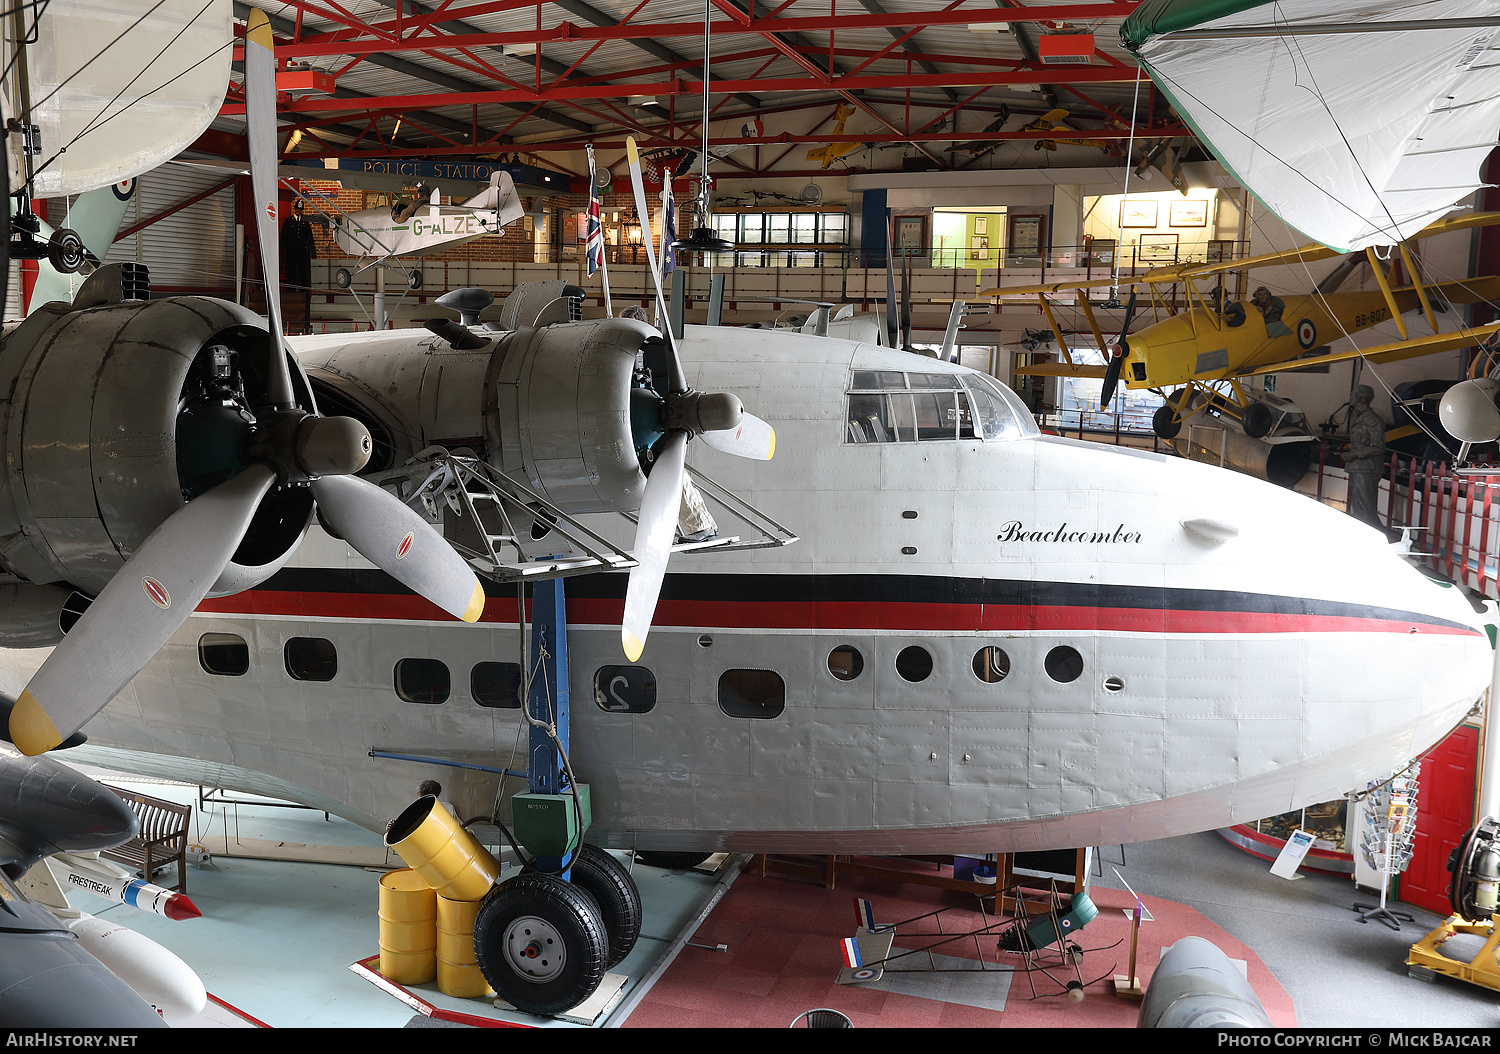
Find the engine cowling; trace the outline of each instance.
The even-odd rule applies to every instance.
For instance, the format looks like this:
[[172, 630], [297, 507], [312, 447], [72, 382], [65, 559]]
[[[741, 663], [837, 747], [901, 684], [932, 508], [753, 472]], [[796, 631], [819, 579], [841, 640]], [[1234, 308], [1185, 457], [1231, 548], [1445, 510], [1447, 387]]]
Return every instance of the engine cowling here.
[[[184, 297], [112, 304], [84, 309], [49, 303], [7, 334], [0, 349], [0, 381], [11, 394], [0, 415], [0, 444], [5, 484], [0, 493], [0, 556], [4, 569], [35, 585], [66, 583], [89, 596], [97, 593], [159, 524], [202, 490], [242, 469], [233, 421], [259, 402], [265, 387], [269, 344], [264, 322], [246, 309], [211, 298]], [[230, 566], [215, 584], [215, 595], [238, 591], [270, 576], [289, 557], [310, 520], [311, 500], [304, 487], [287, 487], [267, 502]], [[216, 401], [222, 418], [214, 429], [193, 428], [194, 415]], [[301, 375], [293, 381], [307, 391]]]
[[393, 467], [425, 446], [465, 447], [519, 479], [568, 514], [637, 511], [647, 481], [636, 449], [643, 438], [632, 433], [631, 408], [633, 375], [640, 352], [655, 330], [635, 320], [615, 318], [563, 323], [487, 335], [491, 343], [479, 349], [455, 348], [441, 338], [398, 331], [358, 340], [329, 337], [321, 351], [304, 354], [311, 380], [324, 406], [360, 418], [376, 438], [377, 450], [388, 440], [392, 452], [372, 469]]

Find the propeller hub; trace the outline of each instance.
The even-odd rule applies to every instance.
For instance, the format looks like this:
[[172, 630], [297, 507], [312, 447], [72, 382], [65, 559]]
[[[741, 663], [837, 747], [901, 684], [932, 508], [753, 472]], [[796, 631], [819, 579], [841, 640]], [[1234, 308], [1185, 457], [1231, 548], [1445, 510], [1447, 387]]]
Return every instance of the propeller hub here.
[[297, 465], [311, 477], [355, 474], [367, 464], [373, 449], [373, 443], [367, 428], [358, 420], [348, 417], [321, 417], [307, 416], [300, 421], [296, 429], [295, 454]]
[[691, 390], [670, 395], [667, 404], [666, 421], [668, 428], [687, 431], [695, 435], [708, 431], [721, 431], [737, 428], [743, 417], [743, 406], [739, 398], [729, 393], [702, 393]]

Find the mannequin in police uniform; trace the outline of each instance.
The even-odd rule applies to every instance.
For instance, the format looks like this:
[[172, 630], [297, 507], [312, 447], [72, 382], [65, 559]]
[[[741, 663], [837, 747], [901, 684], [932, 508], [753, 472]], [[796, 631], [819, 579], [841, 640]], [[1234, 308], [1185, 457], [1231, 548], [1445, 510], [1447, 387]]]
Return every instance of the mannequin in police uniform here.
[[316, 256], [316, 252], [312, 226], [303, 216], [304, 202], [300, 197], [294, 203], [292, 216], [285, 221], [281, 230], [279, 246], [286, 276], [285, 283], [288, 287], [302, 292], [304, 299], [303, 323], [305, 332], [310, 332], [310, 302], [311, 298], [310, 279], [311, 262]]

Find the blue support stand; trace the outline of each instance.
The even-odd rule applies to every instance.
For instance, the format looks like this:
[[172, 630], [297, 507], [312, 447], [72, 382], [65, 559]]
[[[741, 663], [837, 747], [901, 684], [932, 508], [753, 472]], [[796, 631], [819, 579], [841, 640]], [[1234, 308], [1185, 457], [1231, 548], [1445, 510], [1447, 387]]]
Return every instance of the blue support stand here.
[[[558, 741], [565, 752], [569, 747], [570, 715], [565, 603], [563, 582], [561, 578], [534, 583], [532, 593], [532, 640], [530, 649], [532, 676], [526, 705], [533, 720], [555, 725]], [[528, 789], [533, 794], [564, 795], [570, 790], [557, 745], [544, 729], [532, 724], [529, 730], [528, 765]], [[542, 870], [551, 871], [563, 866], [563, 857], [538, 856], [537, 861]], [[571, 867], [562, 877], [570, 878]]]

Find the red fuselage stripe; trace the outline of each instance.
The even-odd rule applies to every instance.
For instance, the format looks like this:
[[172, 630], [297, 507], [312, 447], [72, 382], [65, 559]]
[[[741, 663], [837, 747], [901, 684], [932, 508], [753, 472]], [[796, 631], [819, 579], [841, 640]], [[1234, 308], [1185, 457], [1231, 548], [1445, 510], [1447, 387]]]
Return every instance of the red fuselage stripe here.
[[[1452, 635], [1475, 634], [1479, 631], [1464, 626], [1388, 618], [1244, 611], [1187, 610], [1051, 605], [1044, 606], [891, 602], [798, 602], [662, 600], [652, 621], [657, 627], [995, 632], [1009, 631], [1187, 633], [1414, 633]], [[200, 603], [198, 611], [217, 614], [406, 621], [457, 621], [419, 596], [390, 594], [298, 593], [259, 589]], [[569, 622], [582, 625], [618, 625], [623, 617], [623, 600], [577, 598], [568, 600]], [[514, 625], [517, 607], [513, 598], [490, 597], [480, 622]]]

